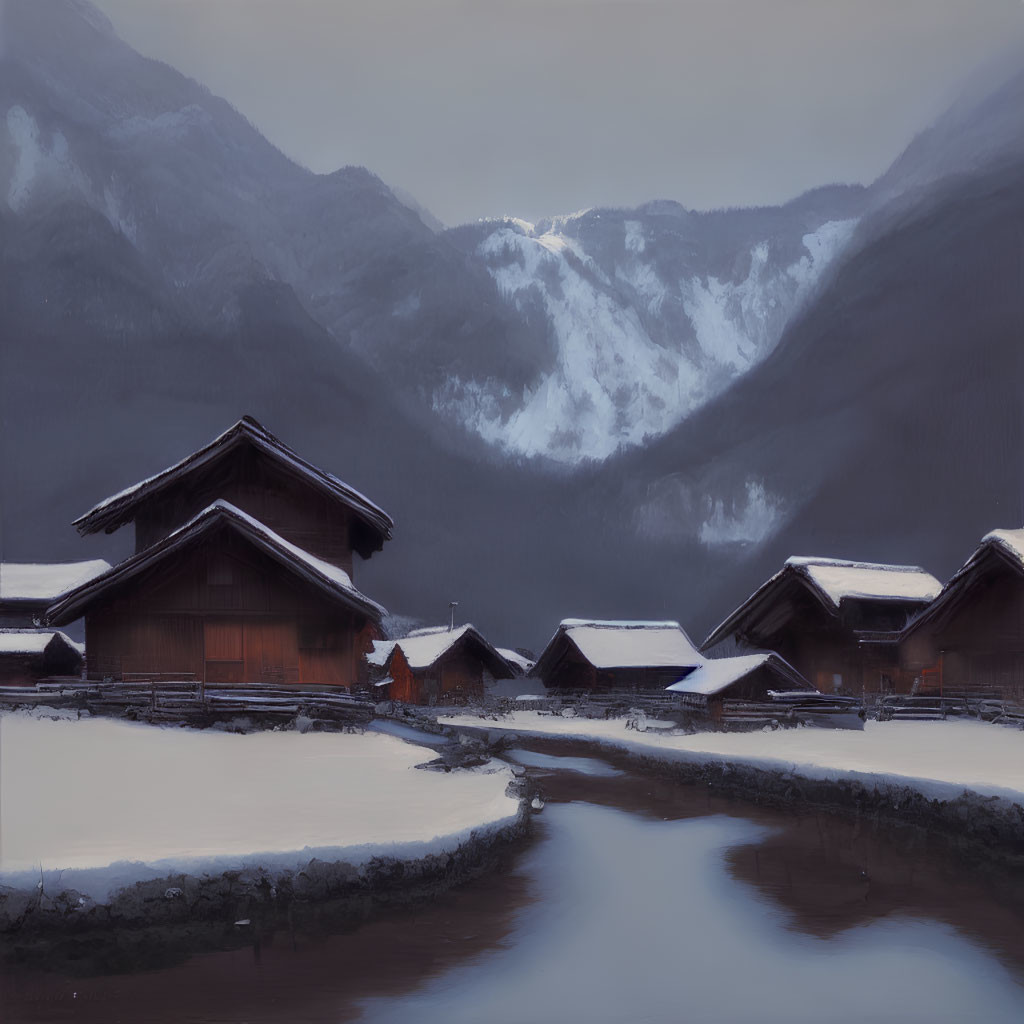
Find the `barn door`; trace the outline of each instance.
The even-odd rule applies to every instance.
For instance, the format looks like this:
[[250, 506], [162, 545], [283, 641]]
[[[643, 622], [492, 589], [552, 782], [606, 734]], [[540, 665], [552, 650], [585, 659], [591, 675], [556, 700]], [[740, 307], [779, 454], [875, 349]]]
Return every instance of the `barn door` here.
[[212, 684], [237, 684], [245, 681], [243, 626], [240, 621], [220, 620], [209, 620], [204, 623], [205, 681]]
[[279, 685], [298, 681], [298, 655], [296, 631], [293, 623], [269, 620], [246, 623], [244, 633], [245, 673], [247, 682]]

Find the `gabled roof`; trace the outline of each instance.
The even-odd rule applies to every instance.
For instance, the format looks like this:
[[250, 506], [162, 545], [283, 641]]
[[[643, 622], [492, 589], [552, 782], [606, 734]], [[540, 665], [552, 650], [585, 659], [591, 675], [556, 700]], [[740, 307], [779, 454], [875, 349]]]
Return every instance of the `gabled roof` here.
[[900, 601], [923, 603], [933, 600], [941, 590], [942, 584], [932, 575], [919, 567], [858, 562], [833, 559], [793, 556], [785, 564], [801, 571], [819, 592], [836, 607], [845, 599]]
[[667, 691], [713, 697], [762, 667], [769, 667], [791, 688], [797, 690], [814, 690], [813, 686], [785, 660], [771, 652], [760, 652], [754, 654], [706, 660], [685, 678], [667, 687]]
[[47, 612], [47, 621], [62, 624], [80, 616], [86, 608], [110, 589], [162, 562], [217, 527], [228, 527], [296, 575], [341, 603], [378, 621], [385, 612], [383, 608], [358, 591], [344, 570], [313, 555], [285, 539], [251, 516], [226, 501], [218, 500], [162, 540], [59, 599]]
[[60, 596], [103, 573], [111, 568], [110, 564], [102, 559], [66, 563], [0, 563], [0, 601], [25, 601], [50, 603]]
[[497, 648], [498, 653], [511, 665], [519, 670], [522, 675], [528, 675], [536, 663], [529, 658], [515, 650], [503, 648]]
[[0, 655], [8, 654], [29, 656], [43, 654], [50, 643], [55, 641], [66, 646], [80, 656], [85, 654], [85, 645], [77, 643], [60, 630], [0, 629]]
[[1024, 575], [1024, 529], [997, 529], [990, 532], [983, 537], [979, 545], [968, 560], [946, 584], [934, 601], [908, 624], [903, 635], [907, 635], [927, 624], [939, 621], [957, 605], [968, 590], [985, 563], [1006, 565]]
[[690, 668], [704, 661], [678, 622], [668, 621], [566, 619], [562, 622], [538, 659], [534, 672], [541, 675], [550, 668], [559, 648], [566, 642], [571, 643], [588, 663], [599, 669], [638, 668]]
[[172, 466], [107, 498], [72, 523], [83, 535], [104, 530], [109, 533], [132, 519], [139, 504], [157, 494], [174, 482], [221, 457], [241, 445], [250, 444], [280, 464], [288, 471], [350, 508], [356, 515], [379, 535], [380, 544], [390, 538], [394, 523], [389, 515], [363, 495], [336, 477], [314, 466], [300, 456], [252, 417], [245, 416], [217, 438]]
[[799, 582], [818, 602], [828, 615], [837, 616], [843, 603], [850, 601], [894, 602], [911, 606], [924, 606], [935, 598], [942, 589], [941, 582], [920, 567], [860, 562], [818, 557], [792, 556], [786, 560], [783, 569], [771, 577], [709, 634], [701, 649], [706, 650], [723, 640], [762, 609], [771, 604], [773, 597], [789, 584]]
[[1016, 560], [1024, 567], [1024, 529], [996, 529], [985, 535], [981, 542], [982, 546], [989, 545], [996, 546]]
[[430, 668], [445, 654], [465, 638], [481, 648], [492, 669], [507, 673], [507, 678], [514, 675], [513, 669], [495, 647], [490, 644], [474, 626], [467, 624], [451, 629], [446, 626], [425, 628], [413, 631], [407, 636], [396, 640], [374, 641], [373, 651], [365, 656], [370, 664], [379, 667], [386, 666], [396, 648], [400, 648], [410, 668], [415, 671]]

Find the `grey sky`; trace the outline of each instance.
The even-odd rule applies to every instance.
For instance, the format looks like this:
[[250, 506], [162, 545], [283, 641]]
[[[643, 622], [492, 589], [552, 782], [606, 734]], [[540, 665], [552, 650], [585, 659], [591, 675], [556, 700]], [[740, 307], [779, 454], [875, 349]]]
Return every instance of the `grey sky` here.
[[693, 208], [778, 202], [821, 183], [872, 180], [955, 95], [966, 78], [1024, 40], [1024, 5], [1018, 0], [390, 0], [98, 0], [124, 38], [145, 54], [168, 61], [230, 100], [285, 152], [318, 172], [359, 163], [412, 194], [448, 224], [505, 213], [532, 219], [594, 205], [631, 205], [653, 198], [673, 198]]

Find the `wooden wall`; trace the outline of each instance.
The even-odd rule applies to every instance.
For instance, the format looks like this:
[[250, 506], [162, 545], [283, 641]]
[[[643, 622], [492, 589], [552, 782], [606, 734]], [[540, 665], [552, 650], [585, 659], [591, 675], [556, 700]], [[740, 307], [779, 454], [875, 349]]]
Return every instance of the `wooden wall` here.
[[389, 662], [388, 673], [393, 681], [389, 689], [389, 695], [390, 699], [412, 704], [420, 703], [418, 683], [401, 649], [396, 646]]
[[346, 507], [297, 477], [288, 474], [256, 449], [247, 446], [187, 477], [138, 508], [135, 521], [136, 551], [144, 550], [186, 522], [219, 498], [232, 503], [299, 547], [352, 573], [352, 514]]
[[941, 686], [944, 691], [974, 691], [995, 692], [1007, 699], [1024, 700], [1024, 575], [995, 557], [980, 569], [955, 606], [934, 625], [926, 624], [911, 633], [901, 646], [902, 663], [907, 672], [919, 676], [929, 692]]
[[0, 628], [33, 628], [37, 619], [41, 620], [48, 608], [49, 601], [22, 601], [0, 601]]
[[389, 661], [388, 672], [393, 681], [389, 689], [389, 699], [418, 705], [457, 703], [482, 699], [484, 692], [484, 664], [470, 647], [460, 644], [447, 652], [431, 668], [412, 670], [400, 647], [396, 647]]
[[910, 681], [900, 669], [897, 643], [862, 643], [854, 630], [897, 630], [906, 620], [909, 610], [906, 604], [897, 602], [844, 602], [838, 616], [830, 614], [799, 579], [790, 579], [773, 598], [772, 603], [759, 609], [757, 620], [733, 636], [733, 653], [754, 650], [769, 650], [783, 658], [823, 693], [840, 693], [857, 696], [864, 692], [872, 694], [910, 691]]
[[75, 675], [79, 673], [82, 659], [75, 650], [69, 650], [64, 644], [56, 644], [53, 648], [38, 654], [0, 654], [0, 685], [24, 685], [33, 683], [42, 678], [54, 675]]
[[663, 689], [686, 675], [686, 667], [597, 669], [588, 662], [570, 640], [563, 638], [559, 642], [560, 646], [559, 657], [543, 681], [547, 688], [574, 690], [641, 689]]
[[442, 702], [460, 702], [471, 699], [483, 699], [483, 664], [479, 657], [464, 643], [460, 643], [446, 653], [436, 667], [439, 675], [439, 682]]
[[161, 573], [126, 583], [118, 597], [86, 614], [87, 671], [90, 679], [121, 678], [124, 673], [161, 673], [217, 683], [318, 684], [352, 686], [358, 678], [356, 633], [366, 628], [368, 619], [336, 604], [292, 577], [274, 561], [226, 531], [217, 531], [180, 558], [172, 573], [161, 567]]

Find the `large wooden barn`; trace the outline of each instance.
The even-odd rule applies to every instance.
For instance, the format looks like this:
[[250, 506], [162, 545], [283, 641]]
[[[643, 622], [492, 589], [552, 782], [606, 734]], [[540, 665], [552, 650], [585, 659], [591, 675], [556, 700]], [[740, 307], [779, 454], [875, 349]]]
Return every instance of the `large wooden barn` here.
[[707, 637], [701, 649], [706, 655], [717, 657], [767, 650], [775, 652], [822, 692], [846, 694], [908, 692], [912, 681], [900, 670], [899, 639], [909, 620], [929, 605], [942, 589], [938, 579], [920, 568], [817, 558], [793, 557]]
[[136, 551], [132, 557], [56, 601], [48, 613], [49, 622], [57, 625], [85, 616], [88, 678], [117, 680], [135, 676], [201, 680], [209, 683], [354, 685], [359, 677], [363, 654], [378, 636], [383, 609], [358, 591], [352, 581], [353, 551], [368, 559], [391, 536], [392, 520], [380, 508], [335, 477], [309, 464], [254, 420], [245, 418], [205, 447], [170, 468], [106, 500], [75, 523], [83, 534], [135, 523]]
[[589, 691], [615, 689], [663, 689], [693, 671], [703, 659], [679, 624], [673, 621], [622, 621], [566, 619], [560, 625], [540, 656], [532, 672], [548, 688]]
[[453, 628], [435, 627], [417, 630], [398, 640], [376, 641], [366, 661], [379, 672], [375, 685], [390, 699], [412, 704], [428, 705], [466, 702], [482, 699], [488, 682], [497, 679], [508, 679], [517, 674], [517, 669], [470, 624]]
[[982, 693], [1005, 699], [1024, 700], [1024, 529], [995, 530], [986, 535], [965, 565], [956, 573], [933, 602], [908, 625], [900, 641], [902, 668], [917, 681], [917, 691], [923, 694]]

